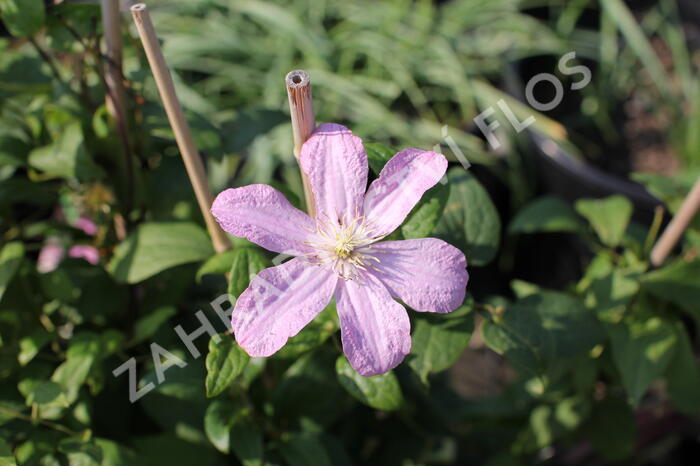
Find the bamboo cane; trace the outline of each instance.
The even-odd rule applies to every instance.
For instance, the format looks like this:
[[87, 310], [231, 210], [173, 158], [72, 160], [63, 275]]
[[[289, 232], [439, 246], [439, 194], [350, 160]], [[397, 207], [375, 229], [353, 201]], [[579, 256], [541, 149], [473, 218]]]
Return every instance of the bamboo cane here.
[[654, 266], [659, 266], [664, 262], [685, 231], [700, 208], [700, 178], [699, 178], [682, 204], [680, 208], [661, 236], [658, 240], [651, 253], [651, 261]]
[[[302, 70], [293, 70], [286, 75], [285, 80], [288, 95], [294, 142], [294, 154], [298, 161], [301, 151], [303, 143], [311, 136], [315, 128], [315, 117], [313, 107], [310, 79], [308, 73]], [[308, 182], [306, 175], [302, 171], [301, 173], [307, 210], [312, 217], [315, 215], [315, 210], [313, 197], [313, 193]]]
[[213, 201], [213, 197], [209, 188], [203, 164], [192, 137], [190, 129], [185, 119], [182, 107], [176, 95], [174, 84], [166, 63], [146, 5], [142, 3], [130, 7], [134, 19], [150, 65], [173, 132], [201, 211], [206, 223], [215, 251], [220, 252], [230, 249], [231, 244], [226, 234], [222, 231], [209, 210]]

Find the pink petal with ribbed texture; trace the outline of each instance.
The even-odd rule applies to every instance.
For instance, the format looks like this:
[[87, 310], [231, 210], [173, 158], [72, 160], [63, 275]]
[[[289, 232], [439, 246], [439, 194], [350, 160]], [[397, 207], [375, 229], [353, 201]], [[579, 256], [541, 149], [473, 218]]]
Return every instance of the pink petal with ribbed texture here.
[[366, 250], [379, 260], [372, 272], [386, 285], [392, 296], [397, 297], [416, 311], [446, 313], [452, 311], [461, 305], [465, 296], [468, 279], [465, 256], [460, 250], [441, 240], [433, 238], [423, 238], [398, 241], [387, 241], [374, 244]]
[[96, 235], [97, 231], [97, 226], [93, 220], [86, 216], [82, 216], [76, 220], [73, 226], [81, 230], [86, 234], [90, 236]]
[[266, 269], [253, 278], [250, 285], [239, 297], [232, 314], [232, 326], [235, 337], [240, 346], [252, 357], [267, 357], [278, 351], [287, 341], [301, 330], [319, 313], [323, 310], [330, 301], [338, 279], [336, 275], [324, 268], [307, 263], [303, 258], [295, 258], [283, 264]]
[[41, 249], [37, 261], [37, 270], [41, 273], [47, 273], [56, 269], [63, 259], [65, 252], [64, 248], [60, 243], [59, 238], [49, 237]]
[[340, 281], [336, 295], [336, 305], [340, 321], [341, 335], [344, 352], [353, 368], [364, 377], [385, 373], [398, 365], [411, 349], [410, 323], [406, 310], [400, 304], [393, 300], [385, 286], [376, 277], [366, 274], [354, 280]]
[[311, 247], [304, 243], [313, 239], [311, 231], [315, 230], [315, 223], [307, 214], [292, 206], [280, 192], [269, 186], [260, 184], [256, 184], [234, 189], [228, 189], [219, 194], [212, 205], [211, 212], [224, 230], [233, 235], [245, 238], [271, 251], [293, 255], [301, 255], [312, 251]]
[[361, 139], [355, 136], [344, 126], [328, 123], [319, 126], [312, 135], [303, 145], [300, 157], [300, 164], [309, 181], [314, 197], [317, 217], [323, 221], [329, 219], [333, 221], [340, 220], [347, 224], [354, 218], [362, 215], [362, 200], [367, 186], [368, 166], [367, 157]]
[[98, 264], [100, 258], [99, 251], [95, 247], [87, 245], [76, 245], [69, 248], [68, 256], [72, 258], [81, 258], [93, 265]]
[[444, 156], [438, 153], [411, 148], [401, 151], [389, 160], [382, 170], [379, 177], [370, 185], [364, 200], [364, 211], [367, 221], [375, 230], [373, 234], [377, 236], [382, 236], [390, 233], [400, 226], [414, 206], [418, 203], [424, 192], [436, 184], [443, 176], [447, 167], [447, 162]]

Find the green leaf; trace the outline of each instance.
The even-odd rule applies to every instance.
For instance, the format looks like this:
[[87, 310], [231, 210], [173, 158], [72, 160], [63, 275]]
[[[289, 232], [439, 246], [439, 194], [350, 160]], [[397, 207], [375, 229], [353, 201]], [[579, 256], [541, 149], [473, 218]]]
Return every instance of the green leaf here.
[[196, 225], [191, 223], [171, 222], [154, 222], [142, 224], [121, 243], [117, 247], [113, 257], [108, 266], [109, 270], [118, 281], [130, 283], [138, 283], [162, 271], [175, 266], [208, 258], [213, 252], [210, 240], [206, 232]]
[[327, 451], [318, 435], [311, 433], [293, 434], [283, 440], [279, 448], [282, 455], [287, 463], [291, 466], [332, 466], [332, 461]]
[[623, 238], [632, 213], [633, 207], [631, 202], [626, 198], [620, 195], [615, 195], [601, 200], [584, 199], [577, 201], [575, 205], [576, 211], [587, 219], [602, 242], [606, 245], [611, 247], [615, 247], [619, 245]]
[[63, 391], [61, 386], [57, 383], [49, 381], [41, 381], [28, 395], [26, 401], [27, 405], [31, 405], [35, 403], [42, 406], [53, 406], [68, 407], [69, 405], [66, 395]]
[[636, 308], [618, 324], [606, 326], [610, 336], [614, 361], [622, 377], [622, 382], [627, 392], [629, 401], [632, 406], [637, 405], [653, 380], [660, 377], [665, 371], [677, 346], [677, 335], [673, 322], [655, 315], [643, 308]]
[[229, 453], [230, 443], [230, 434], [231, 428], [236, 419], [236, 416], [241, 412], [238, 406], [231, 400], [226, 399], [222, 400], [214, 400], [208, 407], [205, 414], [204, 423], [205, 432], [210, 442], [221, 452], [226, 454]]
[[434, 229], [441, 217], [449, 195], [449, 185], [437, 184], [423, 195], [422, 199], [414, 208], [408, 216], [401, 228], [402, 235], [406, 239], [423, 238], [428, 236]]
[[0, 300], [1, 300], [8, 285], [14, 276], [24, 256], [24, 245], [20, 242], [10, 242], [5, 245], [0, 252]]
[[240, 417], [234, 424], [231, 430], [230, 439], [230, 445], [238, 459], [242, 462], [244, 466], [263, 466], [263, 438], [261, 433], [257, 427], [245, 417]]
[[154, 310], [138, 320], [134, 326], [133, 337], [129, 344], [134, 345], [147, 340], [153, 336], [171, 317], [177, 313], [176, 307], [171, 306], [164, 306]]
[[261, 250], [255, 247], [236, 248], [233, 252], [233, 261], [230, 270], [230, 278], [228, 291], [230, 295], [237, 297], [247, 288], [251, 278], [262, 270], [271, 266], [271, 263]]
[[370, 168], [375, 175], [378, 176], [384, 166], [396, 153], [396, 151], [382, 144], [378, 143], [365, 142], [364, 145], [367, 155], [368, 161]]
[[222, 275], [230, 271], [232, 263], [236, 254], [236, 250], [229, 250], [222, 253], [217, 254], [209, 258], [198, 270], [196, 274], [196, 281], [199, 283], [204, 275]]
[[672, 358], [667, 368], [666, 375], [669, 393], [674, 405], [677, 409], [690, 416], [697, 416], [700, 412], [700, 398], [698, 395], [700, 392], [700, 367], [694, 353], [689, 336], [681, 322], [677, 322], [675, 326], [678, 342]]
[[640, 272], [636, 270], [627, 270], [616, 267], [607, 255], [601, 254], [590, 263], [583, 277], [577, 286], [577, 291], [583, 295], [586, 306], [590, 309], [594, 310], [602, 321], [613, 323], [621, 319], [628, 305], [640, 290], [639, 281]]
[[4, 438], [0, 438], [0, 466], [16, 466], [16, 461], [11, 449], [10, 446]]
[[95, 442], [102, 452], [102, 461], [101, 466], [128, 466], [138, 464], [136, 455], [134, 451], [120, 444], [110, 440], [96, 437]]
[[42, 327], [40, 327], [27, 336], [22, 338], [19, 343], [20, 350], [18, 356], [19, 365], [25, 366], [33, 359], [43, 346], [47, 344], [52, 339], [52, 335]]
[[70, 466], [100, 466], [102, 462], [102, 450], [97, 444], [91, 441], [87, 442], [73, 438], [69, 438], [62, 440], [59, 444], [59, 451], [67, 455]]
[[448, 314], [442, 315], [420, 315], [415, 321], [412, 337], [411, 359], [409, 359], [409, 365], [420, 377], [426, 383], [429, 374], [443, 371], [452, 366], [467, 347], [474, 328], [474, 318], [471, 312], [471, 307], [464, 306]]
[[45, 10], [43, 0], [0, 0], [0, 12], [4, 23], [12, 35], [19, 37], [28, 37], [34, 35], [43, 26], [45, 19]]
[[56, 382], [60, 385], [65, 393], [69, 403], [73, 403], [77, 399], [79, 390], [83, 383], [85, 382], [94, 363], [100, 356], [104, 354], [104, 349], [101, 340], [97, 335], [88, 332], [75, 335], [66, 354], [66, 361], [56, 368], [50, 380]]
[[565, 202], [558, 198], [546, 196], [538, 199], [528, 204], [522, 209], [517, 214], [509, 225], [509, 233], [564, 232], [579, 232], [583, 230], [585, 226], [573, 209]]
[[700, 278], [700, 258], [689, 261], [681, 261], [670, 264], [660, 269], [647, 274], [642, 277], [642, 289], [659, 298], [673, 303], [700, 319]]
[[488, 194], [475, 177], [461, 168], [456, 167], [449, 170], [448, 174], [449, 188], [449, 197], [441, 218], [432, 234], [444, 240], [465, 251], [467, 259], [471, 265], [481, 266], [490, 262], [496, 254], [500, 238], [500, 220], [497, 212]]
[[261, 108], [251, 108], [239, 112], [233, 120], [223, 125], [222, 130], [224, 141], [224, 150], [229, 153], [239, 153], [248, 147], [249, 144], [257, 137], [267, 133], [275, 127], [283, 123], [288, 122], [289, 118], [286, 114], [278, 110], [274, 110]]
[[498, 353], [504, 355], [514, 364], [535, 374], [543, 373], [547, 368], [582, 354], [589, 350], [602, 339], [602, 332], [596, 319], [590, 310], [586, 309], [578, 299], [563, 293], [548, 291], [543, 291], [537, 294], [529, 295], [503, 310], [494, 311], [490, 319], [484, 321], [482, 331], [486, 344]]
[[209, 352], [206, 358], [206, 364], [207, 374], [205, 383], [207, 396], [213, 397], [221, 393], [232, 383], [234, 379], [240, 375], [249, 361], [249, 357], [238, 344], [234, 342], [233, 338], [229, 335], [224, 334], [220, 336], [221, 340], [218, 344], [213, 337], [209, 343]]
[[591, 417], [587, 420], [582, 432], [591, 440], [595, 449], [603, 458], [612, 463], [617, 463], [631, 456], [634, 452], [636, 435], [635, 428], [635, 414], [623, 398], [613, 398], [609, 396], [602, 401], [594, 404]]
[[91, 180], [102, 177], [104, 173], [100, 167], [94, 164], [84, 145], [82, 129], [79, 122], [75, 122], [66, 127], [52, 144], [32, 151], [29, 156], [29, 165], [50, 175], [68, 178], [76, 178], [80, 180]]
[[388, 372], [384, 374], [368, 377], [361, 376], [354, 370], [344, 356], [340, 356], [336, 362], [336, 373], [341, 386], [355, 398], [364, 404], [376, 409], [386, 411], [393, 411], [399, 409], [403, 402], [403, 396], [397, 379], [393, 372]]

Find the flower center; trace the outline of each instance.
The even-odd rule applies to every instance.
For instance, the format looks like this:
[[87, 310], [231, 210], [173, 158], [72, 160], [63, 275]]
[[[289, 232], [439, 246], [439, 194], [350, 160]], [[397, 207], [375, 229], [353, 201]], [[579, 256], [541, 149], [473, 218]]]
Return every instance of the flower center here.
[[318, 221], [317, 228], [318, 242], [308, 243], [317, 250], [311, 254], [314, 261], [320, 265], [329, 265], [335, 273], [344, 279], [351, 280], [357, 277], [361, 271], [366, 270], [374, 265], [372, 261], [379, 261], [368, 253], [368, 246], [381, 238], [375, 238], [371, 235], [372, 231], [365, 224], [362, 216], [345, 225], [332, 221]]

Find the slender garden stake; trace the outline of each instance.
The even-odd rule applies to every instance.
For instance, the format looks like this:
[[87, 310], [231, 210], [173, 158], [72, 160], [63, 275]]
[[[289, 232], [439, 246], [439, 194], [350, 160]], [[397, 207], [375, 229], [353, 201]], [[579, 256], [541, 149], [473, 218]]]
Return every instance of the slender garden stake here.
[[677, 243], [700, 208], [700, 177], [695, 184], [678, 211], [655, 245], [651, 253], [651, 260], [653, 265], [658, 266], [664, 262], [671, 251]]
[[231, 248], [231, 244], [226, 234], [222, 231], [209, 211], [213, 201], [213, 197], [209, 188], [203, 164], [195, 145], [181, 106], [176, 94], [173, 81], [163, 55], [146, 5], [142, 3], [130, 7], [134, 19], [150, 65], [172, 129], [200, 208], [203, 215], [216, 252], [222, 252]]
[[104, 32], [105, 50], [105, 55], [107, 59], [107, 65], [105, 68], [105, 80], [109, 90], [106, 100], [107, 107], [109, 112], [116, 121], [125, 116], [125, 93], [122, 78], [122, 43], [120, 21], [119, 0], [101, 0], [101, 8]]
[[[291, 117], [294, 142], [294, 154], [298, 162], [303, 143], [310, 137], [315, 128], [315, 117], [313, 107], [310, 80], [308, 73], [302, 70], [293, 70], [286, 75], [285, 80], [288, 95]], [[311, 190], [306, 175], [302, 172], [301, 173], [306, 203], [309, 213], [312, 217], [315, 215], [314, 211], [313, 194]]]

